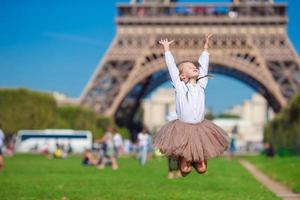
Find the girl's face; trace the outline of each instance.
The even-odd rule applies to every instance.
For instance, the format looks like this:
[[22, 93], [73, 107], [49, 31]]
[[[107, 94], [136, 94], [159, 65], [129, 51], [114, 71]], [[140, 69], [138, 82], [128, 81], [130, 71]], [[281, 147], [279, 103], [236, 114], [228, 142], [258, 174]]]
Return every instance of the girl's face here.
[[185, 62], [187, 63], [183, 63], [181, 77], [184, 79], [188, 79], [195, 78], [199, 77], [200, 73], [198, 68], [192, 63], [190, 62]]

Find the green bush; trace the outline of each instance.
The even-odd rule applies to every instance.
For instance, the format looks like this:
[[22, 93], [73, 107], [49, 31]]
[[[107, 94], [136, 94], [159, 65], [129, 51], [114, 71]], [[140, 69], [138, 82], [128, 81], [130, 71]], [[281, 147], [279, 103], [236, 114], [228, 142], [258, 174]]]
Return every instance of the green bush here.
[[123, 139], [129, 139], [130, 133], [128, 129], [123, 127], [119, 128], [117, 128], [117, 132], [121, 134], [119, 135], [121, 135]]
[[10, 135], [16, 132], [21, 129], [39, 129], [51, 127], [55, 123], [56, 111], [56, 104], [54, 99], [48, 94], [38, 92], [34, 92], [23, 89], [14, 89], [16, 90], [8, 89], [0, 89], [0, 127], [5, 133]]
[[65, 106], [57, 107], [56, 103], [53, 97], [49, 94], [37, 92], [33, 92], [26, 89], [0, 89], [0, 128], [7, 134], [11, 135], [22, 129], [42, 129], [53, 128], [90, 130], [93, 134], [94, 138], [99, 138], [104, 134], [107, 127], [113, 127], [125, 138], [129, 138], [129, 131], [125, 128], [118, 127], [112, 118], [97, 115], [94, 111], [78, 106]]
[[97, 132], [97, 128], [96, 124], [97, 118], [96, 114], [92, 111], [87, 109], [76, 106], [62, 106], [64, 107], [59, 107], [57, 110], [57, 121], [56, 119], [57, 124], [54, 125], [54, 128], [68, 128], [84, 130], [89, 130], [93, 133], [95, 134]]
[[213, 113], [209, 112], [205, 114], [205, 118], [209, 120], [213, 120], [214, 118], [214, 117]]
[[297, 154], [300, 154], [300, 93], [298, 93], [291, 101], [289, 105], [276, 115], [274, 119], [268, 123], [265, 127], [264, 134], [264, 140], [273, 143], [274, 147], [280, 156], [285, 156]]

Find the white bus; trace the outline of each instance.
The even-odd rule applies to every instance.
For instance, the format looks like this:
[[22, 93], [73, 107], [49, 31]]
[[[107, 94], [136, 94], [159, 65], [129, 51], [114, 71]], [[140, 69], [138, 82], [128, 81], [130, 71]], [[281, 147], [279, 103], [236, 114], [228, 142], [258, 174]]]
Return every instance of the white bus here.
[[65, 149], [69, 149], [71, 146], [72, 152], [77, 153], [81, 153], [88, 149], [92, 149], [92, 135], [90, 131], [82, 130], [57, 129], [56, 129], [48, 129], [44, 130], [22, 130], [18, 131], [16, 139], [16, 152], [28, 153], [33, 151], [38, 152], [48, 151], [49, 153], [53, 153], [55, 150], [57, 145], [59, 145]]

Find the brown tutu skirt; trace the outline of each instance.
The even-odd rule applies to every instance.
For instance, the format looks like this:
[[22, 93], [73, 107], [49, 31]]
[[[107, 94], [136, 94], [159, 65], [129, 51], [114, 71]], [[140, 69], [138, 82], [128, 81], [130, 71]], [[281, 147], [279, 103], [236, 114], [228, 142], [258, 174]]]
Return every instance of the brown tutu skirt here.
[[170, 157], [178, 159], [180, 157], [184, 157], [188, 161], [194, 162], [206, 160], [220, 155], [228, 148], [229, 138], [226, 132], [221, 128], [212, 122], [205, 119], [201, 122], [197, 123], [187, 123], [176, 119], [165, 124], [158, 132], [154, 137], [154, 147], [159, 149], [163, 153]]

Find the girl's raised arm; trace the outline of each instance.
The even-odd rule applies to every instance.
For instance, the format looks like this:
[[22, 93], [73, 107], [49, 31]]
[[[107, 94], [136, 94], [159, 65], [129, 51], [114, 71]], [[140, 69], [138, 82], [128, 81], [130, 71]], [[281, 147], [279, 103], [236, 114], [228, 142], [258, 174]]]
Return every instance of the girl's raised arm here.
[[[211, 34], [207, 35], [206, 36], [205, 44], [204, 46], [204, 50], [201, 54], [198, 60], [198, 62], [200, 66], [199, 68], [200, 72], [200, 76], [199, 75], [200, 80], [198, 81], [201, 86], [201, 87], [206, 88], [208, 82], [208, 78], [206, 75], [208, 74], [209, 60], [209, 54], [207, 50], [208, 50], [209, 44], [209, 38], [213, 35]], [[207, 77], [205, 77], [202, 76], [206, 76]], [[202, 77], [203, 77], [204, 78], [200, 78]]]
[[172, 82], [175, 88], [176, 82], [180, 80], [179, 77], [179, 71], [176, 65], [174, 58], [171, 53], [169, 47], [170, 44], [174, 42], [174, 40], [170, 41], [167, 40], [169, 39], [164, 39], [166, 40], [161, 40], [158, 42], [164, 46], [165, 54], [165, 61], [171, 78]]
[[[209, 53], [207, 51], [203, 51], [198, 60], [198, 62], [200, 66], [199, 68], [200, 72], [199, 78], [201, 78], [198, 81], [201, 86], [201, 87], [206, 88], [208, 81], [208, 77], [206, 76], [208, 73], [209, 57]], [[207, 77], [204, 77], [205, 76]]]

